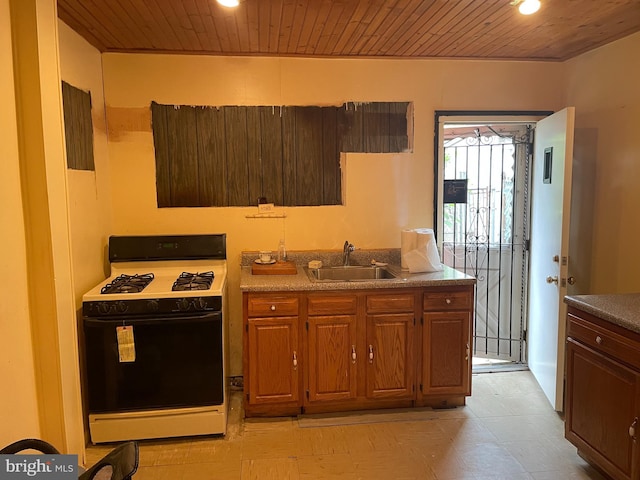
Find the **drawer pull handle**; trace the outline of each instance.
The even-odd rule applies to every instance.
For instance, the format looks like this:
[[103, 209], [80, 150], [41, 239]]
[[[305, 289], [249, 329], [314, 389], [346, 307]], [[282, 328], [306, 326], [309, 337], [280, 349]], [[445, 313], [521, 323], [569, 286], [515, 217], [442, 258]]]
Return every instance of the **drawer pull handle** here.
[[293, 366], [294, 370], [297, 370], [298, 363], [297, 356], [297, 352], [295, 351], [293, 351]]
[[602, 344], [603, 340], [600, 336], [596, 336], [596, 339], [595, 340], [598, 345], [601, 345]]
[[374, 357], [373, 346], [371, 345], [369, 345], [369, 363], [372, 364], [373, 362]]
[[451, 302], [452, 302], [450, 298], [446, 298], [445, 301], [447, 304], [451, 304]]
[[355, 345], [352, 345], [351, 349], [351, 353], [352, 363], [355, 364], [357, 359], [356, 351], [355, 349]]
[[275, 305], [271, 305], [271, 308], [270, 306], [271, 311], [275, 311], [276, 310], [276, 306]]
[[466, 345], [466, 352], [465, 361], [467, 361], [469, 360], [470, 352], [470, 345], [468, 342]]
[[636, 417], [633, 422], [629, 428], [629, 436], [633, 439], [635, 440], [636, 426], [637, 426], [638, 418]]

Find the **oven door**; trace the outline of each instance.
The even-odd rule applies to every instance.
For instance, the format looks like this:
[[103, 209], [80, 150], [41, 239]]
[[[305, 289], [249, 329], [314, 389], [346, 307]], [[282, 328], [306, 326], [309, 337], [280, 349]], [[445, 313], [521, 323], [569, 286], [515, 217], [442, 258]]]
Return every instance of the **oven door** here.
[[[83, 318], [84, 330], [89, 413], [130, 411], [134, 410], [221, 405], [224, 399], [224, 392], [222, 312], [210, 312], [201, 314], [148, 318], [133, 317], [105, 318]], [[132, 339], [129, 343], [129, 352], [122, 362], [119, 352], [119, 342], [124, 346], [123, 337], [118, 335], [118, 327], [132, 327]]]

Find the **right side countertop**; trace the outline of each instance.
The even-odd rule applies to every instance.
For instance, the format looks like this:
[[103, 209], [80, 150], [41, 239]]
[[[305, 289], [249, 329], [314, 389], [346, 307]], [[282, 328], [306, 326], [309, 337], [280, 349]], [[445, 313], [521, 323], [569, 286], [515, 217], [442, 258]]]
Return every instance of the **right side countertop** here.
[[635, 332], [640, 333], [640, 293], [631, 293], [627, 294], [579, 295], [566, 296], [564, 300], [567, 305], [574, 307], [608, 321]]

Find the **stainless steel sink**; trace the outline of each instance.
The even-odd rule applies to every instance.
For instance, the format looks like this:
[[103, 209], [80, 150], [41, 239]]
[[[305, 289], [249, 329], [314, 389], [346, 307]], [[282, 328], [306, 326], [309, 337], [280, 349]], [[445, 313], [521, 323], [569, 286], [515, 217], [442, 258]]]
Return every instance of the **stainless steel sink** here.
[[313, 281], [358, 281], [377, 280], [392, 279], [397, 278], [395, 274], [390, 271], [385, 267], [373, 266], [337, 266], [335, 267], [324, 267], [317, 269], [310, 269], [306, 268], [308, 276]]

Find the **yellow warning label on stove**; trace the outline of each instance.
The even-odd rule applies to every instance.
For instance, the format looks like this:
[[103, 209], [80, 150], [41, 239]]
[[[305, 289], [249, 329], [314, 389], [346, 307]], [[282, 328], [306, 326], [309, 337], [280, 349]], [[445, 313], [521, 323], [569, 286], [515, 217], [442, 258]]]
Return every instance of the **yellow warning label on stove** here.
[[116, 327], [118, 348], [119, 360], [122, 363], [135, 361], [135, 343], [134, 339], [133, 326], [120, 326]]

